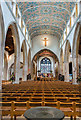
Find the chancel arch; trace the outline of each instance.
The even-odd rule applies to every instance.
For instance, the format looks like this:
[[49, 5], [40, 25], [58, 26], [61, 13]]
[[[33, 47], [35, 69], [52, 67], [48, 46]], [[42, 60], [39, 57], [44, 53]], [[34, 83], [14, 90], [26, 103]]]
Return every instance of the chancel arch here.
[[73, 64], [73, 83], [76, 84], [77, 83], [77, 79], [76, 79], [79, 75], [80, 73], [81, 75], [81, 70], [80, 72], [81, 68], [80, 70], [81, 63], [80, 65], [81, 61], [81, 22], [79, 22], [76, 27], [74, 35], [73, 44], [72, 52]]
[[15, 83], [19, 83], [19, 79], [20, 75], [19, 70], [20, 72], [20, 45], [18, 32], [17, 27], [15, 23], [13, 23], [9, 25], [6, 35], [5, 44], [5, 51], [8, 52], [8, 58], [10, 58], [11, 56], [11, 60], [12, 59], [11, 55], [12, 56], [13, 53], [14, 55], [14, 67], [15, 81], [14, 79]]
[[[50, 76], [51, 77], [55, 77], [53, 78], [58, 77], [59, 69], [58, 71], [59, 67], [59, 62], [57, 57], [53, 52], [48, 49], [42, 49], [42, 50], [36, 53], [32, 60], [33, 65], [34, 63], [34, 68], [31, 69], [34, 71], [35, 69], [35, 72], [36, 73], [32, 75], [34, 76], [38, 76], [37, 77], [39, 76], [44, 77]], [[33, 74], [34, 72], [33, 73], [32, 71]]]
[[22, 76], [22, 80], [25, 81], [27, 80], [27, 47], [25, 39], [22, 44], [21, 52], [23, 52], [23, 69]]

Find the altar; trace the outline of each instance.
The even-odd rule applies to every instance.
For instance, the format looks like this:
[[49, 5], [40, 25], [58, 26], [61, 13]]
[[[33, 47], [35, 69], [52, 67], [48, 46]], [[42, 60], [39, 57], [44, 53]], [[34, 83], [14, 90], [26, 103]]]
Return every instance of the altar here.
[[53, 74], [51, 73], [41, 73], [40, 72], [39, 77], [44, 78], [49, 78], [53, 77]]

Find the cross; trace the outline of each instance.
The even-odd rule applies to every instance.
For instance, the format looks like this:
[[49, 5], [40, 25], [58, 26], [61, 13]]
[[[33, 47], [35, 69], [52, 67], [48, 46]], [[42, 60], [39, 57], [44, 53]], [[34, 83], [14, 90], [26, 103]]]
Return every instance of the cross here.
[[45, 48], [47, 45], [47, 40], [48, 42], [47, 38], [43, 38], [45, 39], [43, 40], [45, 43]]

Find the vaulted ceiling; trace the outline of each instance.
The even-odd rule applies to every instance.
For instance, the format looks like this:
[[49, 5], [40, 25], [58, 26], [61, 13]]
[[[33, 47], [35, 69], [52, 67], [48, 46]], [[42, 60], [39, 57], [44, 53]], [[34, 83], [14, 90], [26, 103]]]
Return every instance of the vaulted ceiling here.
[[75, 4], [74, 2], [18, 2], [18, 5], [20, 9], [22, 16], [26, 24], [27, 28], [29, 32], [29, 34], [31, 37], [32, 39], [35, 36], [45, 34], [55, 35], [56, 36], [60, 39], [66, 26], [66, 24], [68, 21], [70, 17], [70, 16]]

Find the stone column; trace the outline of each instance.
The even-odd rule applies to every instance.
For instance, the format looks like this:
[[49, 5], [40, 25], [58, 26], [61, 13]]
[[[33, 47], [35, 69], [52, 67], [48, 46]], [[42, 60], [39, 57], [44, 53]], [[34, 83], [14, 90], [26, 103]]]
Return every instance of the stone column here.
[[63, 60], [63, 75], [65, 75], [65, 62]]
[[36, 73], [35, 74], [37, 78], [37, 63], [36, 65]]
[[36, 63], [34, 63], [35, 67], [35, 69], [34, 78], [36, 75]]
[[55, 78], [55, 60], [53, 58], [53, 75]]
[[31, 74], [32, 70], [32, 64], [31, 57], [31, 53], [29, 56], [29, 71], [30, 69], [29, 73]]
[[64, 63], [65, 67], [65, 82], [69, 82], [69, 63], [67, 62]]
[[27, 54], [25, 50], [26, 50], [24, 46], [23, 49], [24, 47], [23, 52], [23, 81], [26, 81], [27, 79]]
[[[16, 55], [15, 55], [14, 59], [15, 57], [14, 63], [14, 67], [15, 79], [15, 83], [19, 84], [20, 71], [20, 57]], [[18, 54], [18, 53], [17, 52], [17, 54]]]
[[7, 70], [4, 66], [4, 68], [3, 75], [4, 73], [3, 78], [5, 80], [7, 80]]
[[3, 64], [2, 59], [2, 55], [0, 51], [0, 59], [1, 57], [0, 64], [0, 92], [2, 88], [2, 68]]
[[62, 74], [62, 68], [61, 59], [59, 65], [60, 70], [60, 74]]
[[[39, 59], [37, 57], [37, 71], [39, 70]], [[37, 72], [37, 76], [38, 76], [38, 72]]]
[[61, 75], [61, 68], [62, 70], [61, 66], [62, 68], [61, 64], [61, 60], [60, 59], [59, 67], [60, 71], [59, 71]]
[[25, 64], [27, 63], [23, 64], [23, 81], [26, 81], [27, 79], [27, 64]]
[[31, 63], [31, 78], [33, 81], [33, 60]]
[[[60, 72], [60, 63], [58, 63], [58, 68], [57, 66], [58, 71], [58, 75], [56, 76], [59, 76]], [[57, 79], [58, 79], [58, 78], [57, 77]]]
[[3, 79], [6, 80], [7, 80], [7, 77], [8, 73], [7, 75], [8, 71], [8, 64], [6, 60], [4, 60], [4, 64], [3, 73]]
[[78, 69], [77, 71], [78, 67], [78, 58], [73, 58], [73, 84], [77, 84], [77, 80], [76, 77], [77, 79]]
[[61, 73], [63, 76], [63, 65], [64, 67], [63, 62], [62, 60], [61, 67]]
[[60, 70], [60, 74], [64, 75], [63, 74], [63, 65], [62, 56], [59, 64], [60, 66], [59, 65]]
[[[4, 46], [2, 49], [1, 43], [0, 41], [0, 92], [2, 89], [2, 81], [3, 73], [3, 69], [4, 57]], [[1, 32], [1, 28], [0, 31], [0, 33], [2, 36]], [[0, 37], [1, 37], [1, 36], [0, 35]]]

